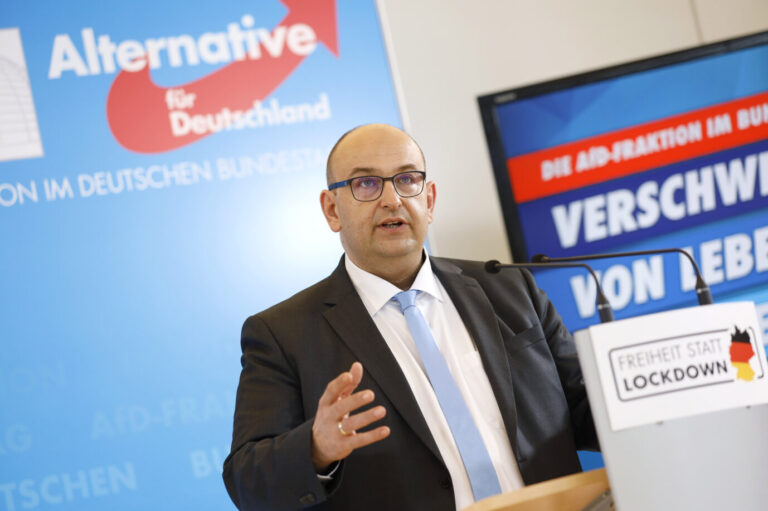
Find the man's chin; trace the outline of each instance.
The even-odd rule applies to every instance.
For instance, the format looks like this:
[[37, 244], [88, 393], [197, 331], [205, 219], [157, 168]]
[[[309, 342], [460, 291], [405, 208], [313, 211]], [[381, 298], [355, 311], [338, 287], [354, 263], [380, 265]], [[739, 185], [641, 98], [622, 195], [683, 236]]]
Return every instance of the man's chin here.
[[390, 259], [406, 258], [410, 256], [418, 257], [423, 247], [423, 244], [419, 244], [416, 240], [398, 240], [397, 242], [393, 241], [381, 244], [379, 246], [377, 251], [382, 258]]

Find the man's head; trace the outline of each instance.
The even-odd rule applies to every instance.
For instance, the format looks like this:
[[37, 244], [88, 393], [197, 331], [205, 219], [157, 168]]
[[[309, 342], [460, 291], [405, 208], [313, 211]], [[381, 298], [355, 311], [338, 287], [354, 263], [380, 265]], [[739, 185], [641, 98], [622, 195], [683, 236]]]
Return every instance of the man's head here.
[[[436, 192], [434, 182], [428, 181], [419, 195], [412, 197], [402, 197], [396, 192], [393, 181], [386, 181], [380, 197], [365, 203], [354, 198], [350, 186], [343, 186], [332, 191], [324, 190], [321, 194], [321, 205], [327, 221], [332, 230], [340, 233], [341, 241], [347, 255], [356, 265], [401, 287], [410, 285], [421, 264], [421, 256], [428, 226], [432, 221]], [[327, 174], [329, 184], [362, 176], [391, 177], [401, 172], [426, 170], [423, 154], [414, 140], [399, 129], [384, 124], [371, 124], [358, 127], [345, 134], [334, 147], [328, 159]]]

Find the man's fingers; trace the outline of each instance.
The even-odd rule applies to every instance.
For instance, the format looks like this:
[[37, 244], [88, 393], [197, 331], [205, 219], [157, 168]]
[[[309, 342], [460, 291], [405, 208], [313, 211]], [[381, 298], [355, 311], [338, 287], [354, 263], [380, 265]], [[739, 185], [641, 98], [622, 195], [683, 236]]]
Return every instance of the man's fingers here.
[[352, 376], [353, 382], [355, 386], [359, 384], [362, 379], [363, 373], [363, 368], [362, 364], [358, 362], [354, 362], [351, 367], [349, 372]]
[[371, 390], [362, 390], [341, 399], [334, 403], [332, 411], [336, 417], [343, 417], [355, 410], [373, 401], [375, 396]]
[[358, 362], [354, 362], [350, 368], [349, 373], [351, 376], [351, 383], [344, 388], [339, 394], [339, 398], [343, 398], [347, 396], [352, 393], [359, 384], [362, 379], [363, 371], [362, 365]]
[[352, 383], [353, 378], [350, 372], [344, 372], [329, 382], [319, 401], [319, 406], [328, 406], [336, 402], [342, 391]]
[[343, 419], [342, 422], [342, 426], [343, 430], [350, 433], [357, 430], [365, 427], [385, 417], [386, 413], [386, 409], [381, 405], [363, 412], [359, 413]]
[[350, 441], [353, 450], [363, 447], [384, 439], [388, 437], [390, 433], [390, 428], [384, 425], [373, 430], [362, 433], [359, 433], [353, 436], [348, 437]]
[[359, 384], [362, 378], [363, 370], [362, 365], [358, 362], [354, 362], [348, 371], [341, 374], [328, 383], [324, 392], [319, 401], [319, 405], [329, 405], [335, 402], [340, 398], [348, 396]]

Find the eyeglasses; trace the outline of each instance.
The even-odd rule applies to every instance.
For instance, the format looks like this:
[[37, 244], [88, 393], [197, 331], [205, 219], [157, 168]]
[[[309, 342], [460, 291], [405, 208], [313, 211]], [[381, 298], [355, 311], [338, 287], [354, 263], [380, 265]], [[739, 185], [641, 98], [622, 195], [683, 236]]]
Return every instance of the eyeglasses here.
[[349, 185], [353, 196], [356, 200], [364, 202], [377, 200], [382, 194], [385, 181], [391, 181], [397, 194], [404, 198], [414, 197], [422, 193], [424, 187], [426, 172], [422, 171], [409, 171], [400, 173], [391, 177], [369, 176], [360, 176], [333, 183], [328, 186], [328, 190], [332, 190]]

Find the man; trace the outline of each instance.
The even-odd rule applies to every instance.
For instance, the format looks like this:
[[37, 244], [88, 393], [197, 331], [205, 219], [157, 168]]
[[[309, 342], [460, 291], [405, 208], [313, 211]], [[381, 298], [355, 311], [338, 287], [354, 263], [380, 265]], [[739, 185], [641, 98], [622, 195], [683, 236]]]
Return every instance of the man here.
[[331, 229], [339, 234], [346, 255], [331, 276], [280, 304], [247, 319], [242, 331], [243, 367], [237, 396], [232, 451], [224, 464], [224, 478], [229, 494], [240, 509], [415, 509], [450, 510], [463, 508], [482, 497], [581, 470], [575, 449], [598, 447], [573, 343], [554, 309], [528, 273], [514, 270], [497, 275], [486, 274], [481, 263], [426, 257], [424, 243], [435, 205], [436, 185], [425, 179], [425, 162], [420, 148], [407, 134], [389, 125], [360, 126], [344, 135], [331, 152], [327, 166], [329, 188], [321, 193], [321, 207]]

